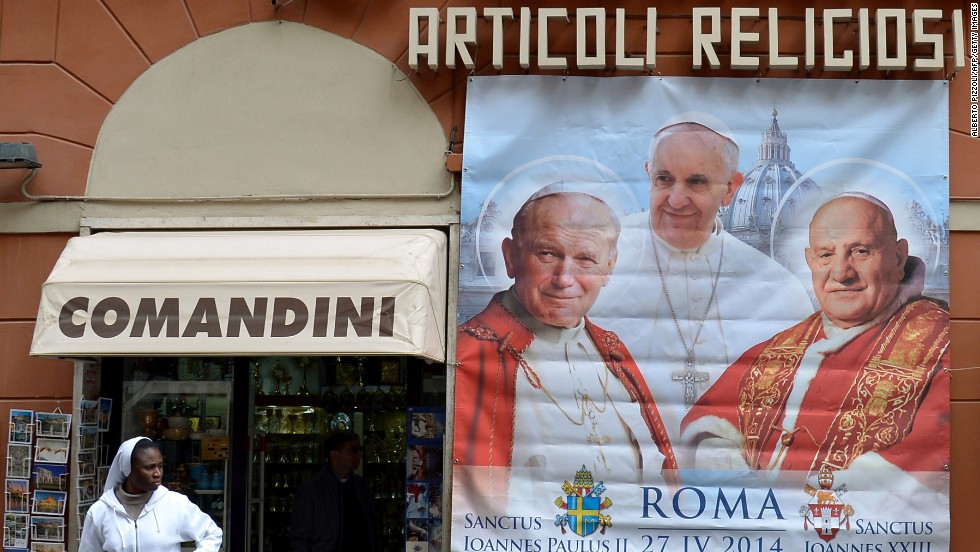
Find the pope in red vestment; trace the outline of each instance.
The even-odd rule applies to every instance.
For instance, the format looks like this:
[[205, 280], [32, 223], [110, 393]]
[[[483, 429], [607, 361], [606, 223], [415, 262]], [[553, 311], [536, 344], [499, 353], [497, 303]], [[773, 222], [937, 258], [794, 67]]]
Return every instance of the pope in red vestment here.
[[[516, 381], [519, 377], [535, 378], [533, 368], [526, 363], [522, 355], [534, 338], [533, 334], [502, 305], [502, 298], [506, 291], [495, 295], [486, 309], [462, 325], [457, 334], [456, 406], [454, 441], [454, 459], [459, 465], [509, 466], [513, 449]], [[663, 470], [676, 469], [676, 462], [657, 408], [635, 362], [615, 333], [601, 329], [585, 318], [586, 331], [611, 374], [621, 382], [634, 402], [639, 404], [651, 437], [665, 457]]]
[[[574, 477], [580, 466], [601, 478], [607, 484], [672, 479], [676, 463], [661, 416], [634, 360], [617, 336], [591, 323], [586, 316], [615, 267], [620, 224], [604, 201], [586, 192], [571, 190], [561, 182], [547, 186], [532, 196], [515, 215], [511, 236], [501, 242], [508, 276], [514, 279], [512, 288], [495, 294], [484, 311], [460, 326], [457, 335], [457, 359], [455, 378], [454, 465], [481, 469], [460, 471], [458, 482], [465, 486], [463, 473], [475, 474], [481, 490], [471, 495], [494, 496], [506, 489], [516, 470], [542, 484], [551, 485], [562, 477]], [[521, 489], [521, 501], [534, 493]]]
[[867, 473], [942, 472], [949, 463], [949, 311], [943, 304], [921, 296], [925, 271], [921, 261], [907, 255], [906, 240], [895, 240], [894, 222], [887, 208], [869, 196], [854, 194], [832, 200], [818, 210], [811, 225], [807, 257], [821, 311], [748, 350], [694, 406], [682, 423], [682, 440], [697, 447], [694, 467], [704, 469], [767, 470], [772, 473], [794, 471], [810, 478], [825, 468], [833, 472], [859, 468]]
[[[834, 349], [839, 340], [828, 339], [819, 313], [747, 351], [700, 400], [682, 422], [682, 438], [703, 442], [711, 437], [722, 438], [739, 446], [742, 458], [749, 469], [798, 470], [816, 474], [824, 464], [833, 469], [847, 469], [862, 454], [874, 452], [887, 462], [906, 471], [942, 471], [948, 462], [949, 429], [948, 312], [932, 301], [920, 298], [906, 304], [887, 320]], [[786, 428], [787, 407], [802, 364], [811, 364], [806, 351], [812, 347], [820, 349], [810, 356], [817, 368], [801, 400], [793, 401], [792, 412], [798, 414], [792, 428]]]

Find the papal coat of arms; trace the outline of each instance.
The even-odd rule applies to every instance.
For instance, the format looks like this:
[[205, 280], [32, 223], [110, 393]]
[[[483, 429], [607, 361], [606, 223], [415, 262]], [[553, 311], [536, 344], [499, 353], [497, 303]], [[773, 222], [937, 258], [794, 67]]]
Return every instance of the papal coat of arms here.
[[825, 465], [818, 474], [819, 490], [808, 484], [804, 491], [812, 497], [809, 503], [801, 507], [800, 513], [804, 520], [804, 529], [808, 529], [811, 524], [819, 537], [823, 540], [828, 542], [834, 539], [841, 527], [850, 528], [850, 518], [854, 513], [853, 507], [842, 502], [840, 497], [846, 493], [845, 485], [833, 490], [833, 472]]
[[566, 532], [565, 526], [570, 527], [573, 532], [581, 536], [587, 536], [599, 529], [601, 534], [605, 534], [605, 528], [612, 525], [611, 516], [600, 513], [612, 505], [612, 501], [609, 497], [601, 498], [602, 493], [606, 490], [601, 481], [594, 484], [591, 472], [584, 465], [576, 473], [573, 484], [569, 484], [566, 479], [562, 486], [565, 496], [555, 498], [555, 504], [567, 512], [556, 516], [555, 524], [561, 528], [562, 534]]

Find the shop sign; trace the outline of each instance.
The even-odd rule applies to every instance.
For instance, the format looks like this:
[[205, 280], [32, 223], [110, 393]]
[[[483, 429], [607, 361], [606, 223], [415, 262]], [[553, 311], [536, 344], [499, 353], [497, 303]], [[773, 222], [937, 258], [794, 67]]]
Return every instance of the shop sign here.
[[74, 356], [147, 354], [216, 355], [340, 354], [414, 354], [444, 360], [446, 281], [446, 235], [436, 230], [365, 230], [361, 231], [201, 233], [105, 233], [71, 239], [44, 286], [31, 354]]
[[[781, 52], [779, 34], [786, 21], [780, 19], [778, 8], [747, 8], [693, 7], [689, 15], [692, 27], [691, 68], [722, 69], [719, 52], [731, 53], [727, 68], [739, 70], [814, 69], [819, 56], [822, 68], [833, 72], [869, 69], [931, 71], [943, 76], [944, 56], [953, 56], [953, 71], [965, 68], [963, 10], [880, 8], [875, 10], [843, 8], [805, 9], [805, 54], [801, 57]], [[627, 19], [632, 15], [621, 7], [610, 13], [606, 8], [520, 7], [484, 7], [447, 7], [445, 21], [436, 7], [422, 7], [409, 9], [408, 66], [417, 71], [422, 64], [436, 71], [441, 65], [453, 70], [459, 63], [468, 70], [476, 68], [472, 55], [479, 49], [490, 49], [492, 67], [502, 69], [505, 55], [517, 55], [521, 68], [599, 70], [609, 68], [608, 55], [614, 56], [614, 68], [619, 70], [650, 71], [657, 68], [657, 7], [651, 6], [644, 12], [645, 52], [628, 47]], [[554, 55], [551, 37], [563, 33], [569, 25], [575, 25], [576, 49], [572, 64], [566, 56]], [[857, 49], [843, 48], [839, 43], [840, 25], [856, 23]], [[614, 47], [607, 52], [607, 21], [614, 21]], [[768, 56], [747, 55], [743, 52], [763, 44], [768, 46]], [[518, 29], [517, 51], [505, 51], [505, 44], [511, 44], [514, 24]], [[935, 31], [937, 23], [952, 28], [952, 40], [945, 42], [944, 33]], [[760, 20], [769, 27], [765, 36], [755, 30]], [[913, 56], [907, 53], [914, 49], [924, 52]]]

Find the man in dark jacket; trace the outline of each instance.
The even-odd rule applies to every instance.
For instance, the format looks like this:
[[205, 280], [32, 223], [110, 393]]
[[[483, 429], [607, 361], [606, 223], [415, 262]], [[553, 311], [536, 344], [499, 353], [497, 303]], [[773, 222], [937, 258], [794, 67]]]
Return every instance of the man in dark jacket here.
[[363, 478], [353, 472], [361, 462], [362, 452], [358, 436], [353, 431], [337, 431], [326, 438], [325, 447], [328, 452], [328, 468], [301, 485], [296, 495], [295, 506], [290, 528], [290, 552], [378, 552], [375, 511], [372, 495]]

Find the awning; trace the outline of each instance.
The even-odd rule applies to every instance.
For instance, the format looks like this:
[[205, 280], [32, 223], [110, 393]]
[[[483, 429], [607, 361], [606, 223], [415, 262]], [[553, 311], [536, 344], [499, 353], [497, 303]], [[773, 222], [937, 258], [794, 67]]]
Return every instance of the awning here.
[[30, 354], [67, 357], [123, 355], [413, 355], [445, 361], [447, 270], [447, 237], [438, 230], [369, 229], [361, 230], [198, 232], [133, 232], [103, 233], [70, 239], [44, 286]]

